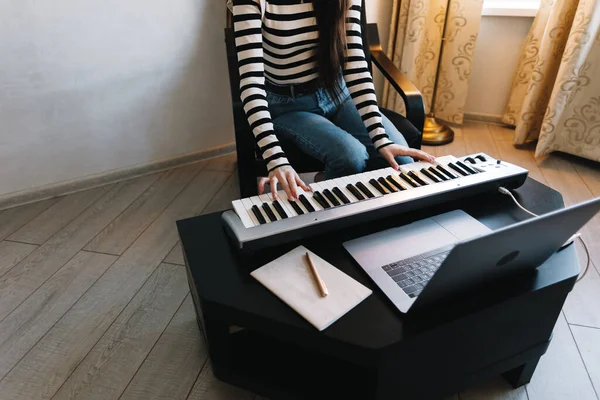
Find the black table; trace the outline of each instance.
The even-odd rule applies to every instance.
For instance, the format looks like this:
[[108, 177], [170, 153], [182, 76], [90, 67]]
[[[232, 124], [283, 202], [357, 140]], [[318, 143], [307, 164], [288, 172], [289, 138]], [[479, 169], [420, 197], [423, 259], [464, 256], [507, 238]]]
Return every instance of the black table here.
[[[466, 296], [452, 299], [433, 309], [413, 315], [400, 314], [340, 245], [346, 240], [455, 209], [463, 209], [493, 230], [527, 218], [508, 198], [497, 193], [489, 193], [368, 224], [353, 229], [312, 238], [301, 243], [355, 279], [374, 290], [372, 295], [323, 332], [318, 331], [249, 275], [252, 270], [292, 249], [300, 243], [294, 243], [266, 250], [248, 257], [234, 251], [223, 229], [219, 213], [177, 221], [185, 256], [189, 282], [200, 326], [206, 338], [215, 376], [219, 379], [274, 399], [284, 398], [337, 399], [443, 398], [500, 373], [515, 387], [529, 383], [539, 360], [549, 345], [553, 328], [569, 291], [573, 288], [579, 269], [574, 246], [570, 246], [554, 256], [533, 273], [490, 285]], [[520, 201], [533, 212], [544, 213], [565, 206], [559, 193], [529, 178], [516, 192]]]

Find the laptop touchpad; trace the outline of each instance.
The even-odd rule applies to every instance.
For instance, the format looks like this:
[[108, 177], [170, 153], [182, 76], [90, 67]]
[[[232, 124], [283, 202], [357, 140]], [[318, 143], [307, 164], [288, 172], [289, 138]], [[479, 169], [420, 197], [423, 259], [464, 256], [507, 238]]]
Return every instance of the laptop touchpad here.
[[403, 226], [390, 229], [346, 242], [344, 246], [358, 263], [366, 269], [374, 269], [393, 262], [456, 243], [466, 238], [489, 232], [488, 228], [461, 210], [457, 210], [422, 220]]

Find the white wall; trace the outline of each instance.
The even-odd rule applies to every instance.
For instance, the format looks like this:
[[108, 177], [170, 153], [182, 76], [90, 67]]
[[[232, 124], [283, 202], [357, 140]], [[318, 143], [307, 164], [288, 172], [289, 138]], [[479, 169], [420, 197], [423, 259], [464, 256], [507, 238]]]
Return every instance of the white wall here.
[[233, 140], [230, 99], [223, 37], [225, 0], [172, 0], [168, 1], [136, 0], [57, 0], [51, 1], [20, 0], [0, 2], [0, 195], [120, 168], [146, 163], [227, 143]]
[[[387, 51], [391, 18], [391, 15], [393, 0], [369, 0], [366, 2], [367, 18], [368, 23], [378, 23], [378, 30], [384, 51]], [[374, 82], [379, 101], [381, 101], [381, 97], [383, 93], [384, 78], [374, 65], [373, 69], [374, 71]]]
[[468, 96], [465, 106], [465, 113], [480, 116], [498, 118], [503, 114], [507, 102], [523, 44], [531, 26], [534, 18], [526, 17], [482, 16], [475, 52]]

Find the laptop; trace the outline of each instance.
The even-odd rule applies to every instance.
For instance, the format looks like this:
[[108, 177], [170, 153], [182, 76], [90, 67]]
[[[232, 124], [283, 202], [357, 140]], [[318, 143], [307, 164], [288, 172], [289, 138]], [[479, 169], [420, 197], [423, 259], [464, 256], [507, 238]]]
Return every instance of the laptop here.
[[463, 211], [457, 210], [345, 242], [343, 246], [379, 287], [394, 305], [403, 313], [431, 305], [457, 294], [464, 293], [482, 284], [536, 268], [553, 255], [573, 235], [600, 210], [600, 197], [592, 200], [530, 219], [493, 231]]

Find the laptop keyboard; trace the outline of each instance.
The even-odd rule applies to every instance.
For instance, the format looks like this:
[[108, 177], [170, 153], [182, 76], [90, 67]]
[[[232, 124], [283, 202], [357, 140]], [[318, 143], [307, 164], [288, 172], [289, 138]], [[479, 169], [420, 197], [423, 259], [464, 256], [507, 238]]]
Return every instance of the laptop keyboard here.
[[388, 264], [381, 267], [409, 297], [413, 298], [419, 295], [452, 249], [452, 246], [438, 249], [412, 257]]

